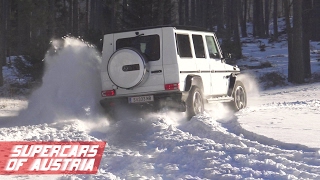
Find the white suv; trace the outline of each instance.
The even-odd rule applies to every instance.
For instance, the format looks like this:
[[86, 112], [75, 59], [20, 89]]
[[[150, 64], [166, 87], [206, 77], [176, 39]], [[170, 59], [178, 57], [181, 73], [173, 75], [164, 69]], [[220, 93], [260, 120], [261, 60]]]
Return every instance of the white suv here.
[[195, 29], [167, 26], [133, 30], [107, 34], [104, 37], [101, 69], [102, 87], [100, 104], [111, 114], [117, 105], [129, 105], [149, 107], [157, 109], [164, 107], [173, 108], [182, 112], [187, 111], [188, 118], [201, 113], [204, 111], [204, 103], [217, 102], [229, 102], [235, 110], [239, 110], [245, 107], [247, 102], [245, 89], [242, 83], [236, 79], [241, 70], [238, 67], [229, 65], [225, 63], [224, 56], [219, 45], [217, 38], [214, 33]]

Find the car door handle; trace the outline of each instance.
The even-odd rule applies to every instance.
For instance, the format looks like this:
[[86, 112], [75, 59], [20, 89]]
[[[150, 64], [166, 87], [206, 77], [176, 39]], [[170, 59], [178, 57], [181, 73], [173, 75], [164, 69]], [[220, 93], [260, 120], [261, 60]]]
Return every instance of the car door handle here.
[[153, 70], [155, 71], [151, 71], [151, 73], [162, 73], [162, 70]]

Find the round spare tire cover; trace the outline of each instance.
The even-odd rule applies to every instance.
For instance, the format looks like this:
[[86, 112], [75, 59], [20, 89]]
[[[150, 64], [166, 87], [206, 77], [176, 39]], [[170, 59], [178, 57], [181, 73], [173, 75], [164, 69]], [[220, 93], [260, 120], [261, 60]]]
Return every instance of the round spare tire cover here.
[[108, 64], [108, 74], [111, 81], [117, 86], [121, 88], [128, 89], [138, 86], [144, 80], [147, 71], [145, 58], [143, 54], [137, 50], [133, 48], [124, 48], [117, 50], [110, 58]]

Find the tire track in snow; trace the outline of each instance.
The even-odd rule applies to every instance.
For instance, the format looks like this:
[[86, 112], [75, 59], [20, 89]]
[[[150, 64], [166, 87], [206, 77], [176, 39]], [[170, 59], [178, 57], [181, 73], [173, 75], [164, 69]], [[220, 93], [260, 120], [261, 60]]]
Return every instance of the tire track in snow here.
[[293, 178], [314, 179], [320, 178], [320, 168], [319, 153], [313, 151], [307, 152], [300, 150], [285, 150], [278, 147], [263, 144], [229, 132], [229, 130], [213, 119], [207, 116], [198, 116], [189, 121], [178, 125], [172, 124], [170, 117], [155, 117], [131, 119], [131, 122], [120, 121], [110, 126], [110, 131], [106, 133], [106, 138], [110, 146], [106, 149], [101, 168], [117, 177], [124, 178], [140, 178], [145, 179], [161, 177], [165, 179], [189, 178], [198, 179], [222, 179], [226, 178], [237, 179], [249, 178], [280, 179], [289, 179]]

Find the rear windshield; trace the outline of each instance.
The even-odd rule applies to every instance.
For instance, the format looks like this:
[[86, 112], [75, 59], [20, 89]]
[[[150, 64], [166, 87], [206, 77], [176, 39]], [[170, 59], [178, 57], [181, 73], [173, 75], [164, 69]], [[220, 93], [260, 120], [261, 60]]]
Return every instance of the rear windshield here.
[[118, 39], [116, 42], [116, 48], [117, 50], [125, 47], [131, 47], [137, 49], [143, 53], [145, 54], [149, 61], [156, 61], [160, 59], [160, 39], [159, 35], [149, 35], [147, 36], [140, 36], [128, 38]]

